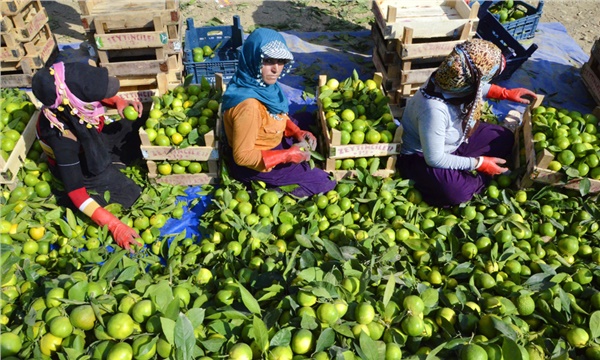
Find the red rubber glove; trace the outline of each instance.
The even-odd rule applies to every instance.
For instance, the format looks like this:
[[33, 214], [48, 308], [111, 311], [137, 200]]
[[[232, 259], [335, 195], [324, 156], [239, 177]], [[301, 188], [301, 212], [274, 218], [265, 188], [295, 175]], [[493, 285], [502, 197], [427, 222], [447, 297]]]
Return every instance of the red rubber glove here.
[[315, 136], [311, 132], [302, 130], [295, 124], [290, 120], [288, 119], [286, 123], [286, 128], [284, 134], [287, 137], [292, 137], [299, 141], [305, 141], [309, 145], [310, 149], [314, 151], [317, 145], [317, 140]]
[[525, 104], [529, 104], [531, 99], [536, 99], [536, 94], [528, 89], [522, 88], [508, 89], [495, 85], [491, 85], [487, 95], [487, 98], [498, 100], [508, 100]]
[[270, 169], [274, 167], [279, 164], [286, 163], [300, 163], [304, 161], [308, 161], [310, 158], [310, 153], [307, 149], [303, 150], [299, 145], [293, 145], [290, 149], [280, 150], [262, 150], [263, 161], [266, 169]]
[[134, 107], [138, 114], [138, 118], [140, 118], [142, 114], [143, 110], [143, 106], [141, 102], [137, 101], [130, 100], [126, 100], [117, 95], [111, 98], [106, 99], [102, 100], [102, 104], [116, 108], [121, 118], [124, 118], [123, 110], [128, 106], [131, 105]]
[[139, 246], [143, 246], [135, 239], [140, 237], [136, 231], [125, 224], [108, 211], [102, 207], [98, 207], [93, 213], [91, 218], [98, 226], [107, 226], [116, 242], [120, 247], [132, 251], [129, 246], [132, 244]]
[[478, 164], [475, 169], [479, 172], [492, 176], [498, 175], [508, 171], [508, 168], [498, 166], [499, 163], [501, 165], [506, 163], [505, 159], [493, 157], [481, 156], [478, 160]]

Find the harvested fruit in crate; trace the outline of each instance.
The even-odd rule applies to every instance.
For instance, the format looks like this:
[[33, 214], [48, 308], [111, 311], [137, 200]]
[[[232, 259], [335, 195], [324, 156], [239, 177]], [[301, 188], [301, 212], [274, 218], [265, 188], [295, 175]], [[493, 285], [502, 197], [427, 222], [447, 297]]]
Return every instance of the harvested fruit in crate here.
[[598, 118], [592, 114], [584, 114], [566, 109], [559, 109], [552, 107], [540, 106], [532, 110], [532, 136], [535, 152], [549, 151], [555, 158], [548, 164], [548, 169], [555, 171], [563, 171], [573, 177], [589, 177], [595, 179], [600, 179], [600, 140], [598, 136]]
[[221, 45], [220, 41], [213, 49], [210, 45], [199, 46], [192, 49], [193, 59], [194, 62], [203, 62], [208, 58], [214, 58], [218, 50]]
[[0, 132], [1, 156], [7, 160], [24, 130], [36, 108], [25, 91], [17, 88], [4, 88], [0, 93]]
[[388, 157], [361, 157], [357, 158], [335, 159], [335, 170], [343, 170], [366, 169], [370, 169], [374, 162], [377, 169], [383, 169], [386, 167], [387, 159]]
[[519, 4], [515, 5], [513, 0], [506, 1], [501, 1], [495, 4], [489, 8], [489, 12], [495, 15], [497, 15], [499, 22], [503, 24], [520, 19], [526, 16], [527, 12], [527, 8]]
[[182, 160], [178, 161], [164, 161], [157, 164], [157, 170], [160, 175], [183, 174], [197, 174], [202, 172], [206, 173], [209, 169], [207, 161], [199, 161]]
[[388, 105], [389, 99], [373, 79], [363, 81], [358, 78], [358, 74], [354, 71], [352, 76], [340, 82], [334, 78], [329, 79], [326, 84], [319, 88], [319, 97], [325, 113], [325, 119], [329, 129], [338, 129], [341, 133], [341, 144], [366, 144], [388, 143], [392, 142], [397, 127]]
[[203, 135], [215, 129], [219, 106], [221, 101], [222, 91], [212, 87], [206, 79], [203, 77], [200, 85], [179, 86], [159, 97], [153, 97], [153, 105], [145, 125], [145, 130], [151, 143], [157, 146], [174, 146], [182, 148], [189, 146], [205, 146]]

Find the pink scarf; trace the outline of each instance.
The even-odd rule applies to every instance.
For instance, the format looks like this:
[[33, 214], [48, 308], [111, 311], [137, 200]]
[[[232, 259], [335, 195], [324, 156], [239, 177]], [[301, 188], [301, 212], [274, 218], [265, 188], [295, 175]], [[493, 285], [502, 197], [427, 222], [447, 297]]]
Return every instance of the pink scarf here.
[[87, 123], [86, 128], [96, 127], [100, 131], [104, 123], [105, 108], [100, 102], [85, 102], [76, 97], [68, 88], [65, 81], [65, 68], [63, 62], [57, 62], [50, 69], [50, 74], [54, 75], [56, 88], [56, 102], [51, 106], [42, 106], [42, 111], [51, 124], [51, 127], [56, 127], [62, 132], [64, 132], [64, 124], [57, 118], [55, 113], [50, 109], [55, 109], [59, 111], [63, 111], [65, 105], [70, 106], [71, 110], [71, 114], [77, 116], [80, 124]]

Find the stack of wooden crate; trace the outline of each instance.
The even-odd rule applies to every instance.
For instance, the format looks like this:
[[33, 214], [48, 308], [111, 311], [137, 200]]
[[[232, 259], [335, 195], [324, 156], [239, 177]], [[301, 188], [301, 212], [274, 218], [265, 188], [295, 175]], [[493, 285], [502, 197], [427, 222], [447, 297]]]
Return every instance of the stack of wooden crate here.
[[582, 78], [586, 86], [596, 103], [600, 106], [600, 40], [596, 40], [592, 48], [589, 60], [583, 66], [581, 72]]
[[48, 23], [48, 16], [40, 0], [3, 0], [0, 4], [1, 13], [0, 20], [0, 34], [1, 40], [0, 59], [3, 87], [31, 87], [31, 80], [34, 73], [39, 69], [45, 66], [58, 52], [57, 43]]
[[457, 44], [473, 38], [477, 31], [479, 3], [475, 3], [472, 8], [463, 0], [373, 0], [372, 7], [376, 20], [371, 30], [375, 46], [373, 53], [373, 61], [377, 71], [382, 73], [384, 77], [383, 85], [392, 103], [403, 106], [406, 99], [414, 94], [425, 82]]
[[111, 75], [118, 77], [121, 83], [121, 90], [119, 94], [123, 97], [144, 102], [151, 102], [151, 96], [160, 95], [182, 83], [183, 64], [182, 59], [182, 43], [183, 39], [182, 20], [179, 8], [179, 0], [147, 0], [143, 1], [123, 0], [79, 0], [82, 24], [97, 53], [99, 66], [106, 67]]

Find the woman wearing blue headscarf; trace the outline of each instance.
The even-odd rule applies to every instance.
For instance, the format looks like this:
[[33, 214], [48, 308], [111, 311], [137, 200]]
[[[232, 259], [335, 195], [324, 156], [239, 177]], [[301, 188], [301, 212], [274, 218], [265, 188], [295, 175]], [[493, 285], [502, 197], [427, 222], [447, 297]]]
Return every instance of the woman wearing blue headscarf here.
[[304, 113], [294, 119], [289, 116], [288, 100], [277, 80], [290, 71], [294, 57], [288, 48], [282, 35], [272, 29], [258, 28], [247, 38], [242, 48], [236, 73], [231, 80], [223, 97], [222, 109], [226, 139], [223, 151], [223, 156], [232, 177], [246, 184], [252, 181], [261, 181], [274, 188], [291, 185], [298, 185], [290, 194], [300, 197], [326, 192], [333, 189], [336, 184], [324, 170], [309, 167], [310, 151], [316, 148], [317, 140], [311, 132], [300, 129], [296, 122], [306, 123], [313, 120], [310, 114]]

